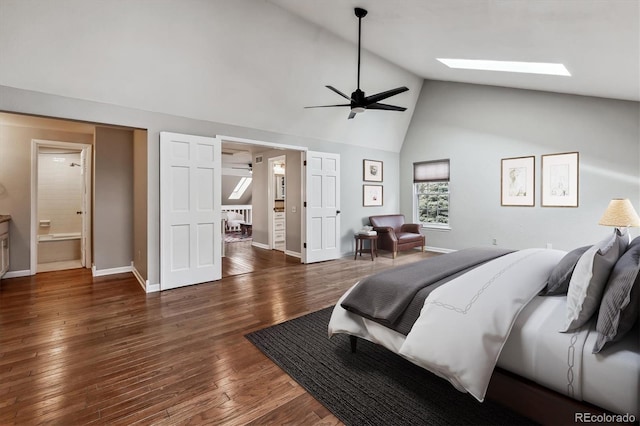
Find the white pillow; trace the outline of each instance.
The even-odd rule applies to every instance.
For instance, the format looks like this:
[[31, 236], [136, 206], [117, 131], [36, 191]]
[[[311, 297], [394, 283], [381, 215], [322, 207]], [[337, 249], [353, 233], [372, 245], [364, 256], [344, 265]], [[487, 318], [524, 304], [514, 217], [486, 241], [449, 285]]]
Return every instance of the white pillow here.
[[570, 281], [567, 296], [567, 308], [565, 325], [561, 332], [573, 331], [585, 324], [599, 308], [603, 292], [612, 269], [619, 258], [624, 252], [628, 243], [628, 235], [622, 235], [617, 229], [613, 234], [593, 246], [582, 255], [577, 263]]

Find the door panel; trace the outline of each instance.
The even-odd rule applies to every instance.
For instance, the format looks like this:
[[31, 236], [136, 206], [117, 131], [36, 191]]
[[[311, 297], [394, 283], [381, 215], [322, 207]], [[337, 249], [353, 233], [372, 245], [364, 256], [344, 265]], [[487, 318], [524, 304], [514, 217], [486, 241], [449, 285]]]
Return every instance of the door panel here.
[[218, 139], [198, 136], [161, 132], [160, 137], [161, 237], [161, 290], [221, 279], [221, 229], [219, 225], [221, 220], [220, 194], [221, 190], [221, 143]]
[[340, 154], [307, 151], [305, 176], [306, 184], [306, 199], [307, 203], [306, 214], [306, 236], [305, 263], [309, 263], [335, 259], [340, 256]]

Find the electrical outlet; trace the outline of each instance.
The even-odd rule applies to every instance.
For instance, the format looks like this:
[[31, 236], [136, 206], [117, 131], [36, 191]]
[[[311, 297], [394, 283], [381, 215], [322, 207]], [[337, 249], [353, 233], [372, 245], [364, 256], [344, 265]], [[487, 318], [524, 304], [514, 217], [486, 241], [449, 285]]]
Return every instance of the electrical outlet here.
[[492, 240], [492, 244], [495, 245], [497, 245], [497, 238], [493, 238]]
[[292, 206], [291, 208], [291, 212], [294, 213], [298, 212], [297, 211], [297, 210], [296, 206]]

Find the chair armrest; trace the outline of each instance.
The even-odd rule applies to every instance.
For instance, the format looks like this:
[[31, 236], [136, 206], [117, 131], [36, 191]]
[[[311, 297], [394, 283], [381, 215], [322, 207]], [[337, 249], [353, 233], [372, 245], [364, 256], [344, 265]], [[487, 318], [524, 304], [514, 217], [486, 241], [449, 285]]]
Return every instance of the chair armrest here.
[[382, 239], [388, 238], [391, 241], [397, 241], [397, 239], [395, 231], [393, 227], [374, 227], [373, 229], [379, 234]]
[[403, 224], [401, 227], [401, 231], [403, 232], [414, 233], [421, 233], [420, 230], [420, 224]]
[[379, 233], [395, 233], [393, 227], [373, 227], [373, 231], [374, 230]]

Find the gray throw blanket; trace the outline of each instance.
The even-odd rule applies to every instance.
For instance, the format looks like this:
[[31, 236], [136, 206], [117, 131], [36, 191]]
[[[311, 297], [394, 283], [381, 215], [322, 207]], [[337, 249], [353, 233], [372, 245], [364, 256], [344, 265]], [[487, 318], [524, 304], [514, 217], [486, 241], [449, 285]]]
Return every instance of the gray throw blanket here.
[[512, 252], [511, 250], [488, 247], [486, 248], [471, 248], [429, 258], [421, 261], [384, 271], [361, 280], [344, 300], [341, 305], [344, 309], [385, 325], [392, 325], [398, 320], [419, 291], [424, 288], [440, 281], [446, 282], [448, 277], [453, 276], [488, 261]]

